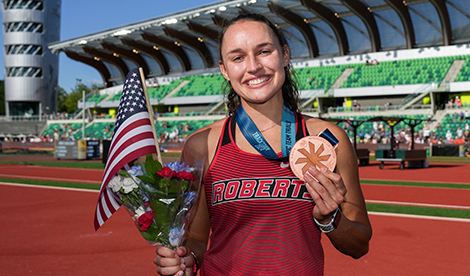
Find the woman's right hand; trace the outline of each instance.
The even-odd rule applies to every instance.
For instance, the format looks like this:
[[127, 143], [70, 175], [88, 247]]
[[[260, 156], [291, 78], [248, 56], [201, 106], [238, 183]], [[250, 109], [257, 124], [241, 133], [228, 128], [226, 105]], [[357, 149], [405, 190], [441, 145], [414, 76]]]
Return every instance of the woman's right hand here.
[[157, 272], [161, 275], [170, 275], [181, 276], [185, 274], [187, 276], [191, 276], [194, 263], [193, 257], [190, 252], [187, 248], [183, 246], [178, 248], [176, 252], [175, 251], [163, 246], [157, 246], [156, 251], [157, 255], [153, 262], [157, 265]]

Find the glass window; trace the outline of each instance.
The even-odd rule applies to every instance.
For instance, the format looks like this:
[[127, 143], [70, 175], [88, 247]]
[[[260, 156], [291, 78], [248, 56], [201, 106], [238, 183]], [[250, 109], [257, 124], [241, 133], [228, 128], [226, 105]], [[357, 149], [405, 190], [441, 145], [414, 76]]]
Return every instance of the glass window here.
[[5, 10], [12, 9], [20, 9], [39, 10], [43, 10], [43, 1], [33, 0], [16, 0], [12, 1], [4, 1], [4, 8]]
[[286, 37], [287, 42], [290, 47], [290, 50], [292, 58], [298, 58], [305, 57], [303, 58], [309, 57], [309, 51], [307, 47], [308, 44], [307, 44], [305, 36], [296, 28], [291, 26], [289, 27], [283, 28], [284, 33]]
[[464, 40], [470, 40], [470, 25], [469, 21], [470, 1], [466, 0], [447, 0], [446, 3], [450, 19], [452, 31], [453, 41]]
[[344, 27], [347, 35], [350, 51], [351, 52], [367, 50], [370, 50], [371, 48], [370, 38], [367, 30], [362, 20], [356, 16], [350, 16], [341, 18]]
[[315, 35], [319, 49], [320, 55], [326, 55], [335, 54], [339, 53], [339, 48], [336, 36], [331, 28], [327, 23], [323, 21], [311, 23], [311, 25]]
[[416, 44], [442, 43], [442, 39], [441, 26], [439, 18], [436, 10], [431, 3], [424, 3], [422, 4], [409, 5], [410, 14], [413, 24], [415, 35], [416, 40]]
[[393, 9], [381, 10], [383, 11], [374, 12], [374, 16], [376, 20], [378, 26], [382, 47], [383, 49], [390, 48], [395, 48], [399, 47], [406, 46], [406, 40], [404, 31], [403, 26], [398, 15]]

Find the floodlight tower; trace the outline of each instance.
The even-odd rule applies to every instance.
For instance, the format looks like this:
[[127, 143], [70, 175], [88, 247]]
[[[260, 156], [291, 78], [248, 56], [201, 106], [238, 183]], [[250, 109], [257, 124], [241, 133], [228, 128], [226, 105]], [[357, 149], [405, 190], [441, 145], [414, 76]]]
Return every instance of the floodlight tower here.
[[3, 20], [3, 34], [5, 51], [4, 55], [5, 65], [5, 108], [7, 117], [13, 119], [22, 117], [34, 119], [41, 118], [41, 114], [56, 111], [57, 107], [58, 79], [58, 55], [53, 55], [46, 44], [60, 40], [60, 10], [61, 0], [3, 0], [2, 6]]

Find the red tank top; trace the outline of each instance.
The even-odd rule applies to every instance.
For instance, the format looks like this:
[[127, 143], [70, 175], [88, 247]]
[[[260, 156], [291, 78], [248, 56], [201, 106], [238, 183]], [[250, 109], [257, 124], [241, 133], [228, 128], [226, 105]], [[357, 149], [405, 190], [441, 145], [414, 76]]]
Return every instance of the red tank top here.
[[[209, 248], [205, 255], [200, 275], [220, 276], [237, 275], [323, 275], [324, 257], [320, 241], [321, 235], [313, 220], [312, 209], [314, 204], [303, 182], [296, 177], [287, 165], [289, 159], [270, 160], [260, 155], [244, 152], [237, 147], [234, 140], [235, 126], [234, 117], [228, 117], [225, 123], [214, 158], [208, 170], [204, 183], [212, 231]], [[296, 140], [308, 135], [302, 115], [296, 114]]]

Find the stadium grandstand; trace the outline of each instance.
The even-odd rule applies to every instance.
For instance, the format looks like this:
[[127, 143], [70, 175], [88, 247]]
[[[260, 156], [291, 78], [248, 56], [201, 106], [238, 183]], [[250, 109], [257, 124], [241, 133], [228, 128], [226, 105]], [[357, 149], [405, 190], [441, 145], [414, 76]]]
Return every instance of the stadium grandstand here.
[[[80, 139], [95, 140], [110, 139], [126, 73], [136, 67], [142, 67], [145, 76], [151, 103], [158, 117], [156, 128], [161, 144], [180, 143], [195, 130], [226, 116], [222, 86], [223, 79], [218, 68], [218, 33], [227, 19], [241, 13], [256, 12], [271, 18], [286, 35], [290, 46], [292, 63], [299, 82], [303, 113], [326, 119], [353, 119], [365, 121], [357, 129], [356, 138], [350, 122], [344, 121], [340, 123], [360, 147], [366, 147], [372, 150], [380, 144], [388, 144], [392, 136], [406, 146], [412, 144], [425, 149], [431, 144], [468, 144], [470, 117], [470, 2], [465, 0], [233, 0], [219, 2], [116, 28], [50, 44], [49, 49], [56, 54], [63, 52], [70, 58], [88, 65], [101, 74], [105, 88], [92, 93], [78, 103], [81, 112], [61, 119], [48, 118], [43, 127], [27, 133], [0, 133], [0, 139], [19, 139], [14, 135], [34, 135], [47, 142], [59, 139]], [[383, 116], [419, 119], [420, 123], [412, 128], [416, 132], [411, 141], [411, 127], [403, 121], [393, 128], [397, 133], [391, 133], [388, 122], [367, 121], [377, 116]]]

